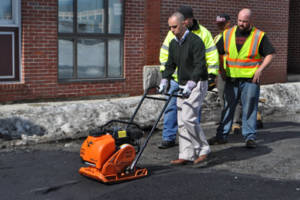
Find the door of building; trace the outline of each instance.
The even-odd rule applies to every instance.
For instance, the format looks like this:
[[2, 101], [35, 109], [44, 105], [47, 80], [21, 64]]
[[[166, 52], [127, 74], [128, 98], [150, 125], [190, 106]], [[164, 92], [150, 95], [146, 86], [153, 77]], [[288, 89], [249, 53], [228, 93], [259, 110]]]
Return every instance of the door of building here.
[[4, 82], [11, 82], [20, 81], [20, 46], [20, 4], [20, 0], [1, 0], [0, 3], [0, 62], [0, 84]]

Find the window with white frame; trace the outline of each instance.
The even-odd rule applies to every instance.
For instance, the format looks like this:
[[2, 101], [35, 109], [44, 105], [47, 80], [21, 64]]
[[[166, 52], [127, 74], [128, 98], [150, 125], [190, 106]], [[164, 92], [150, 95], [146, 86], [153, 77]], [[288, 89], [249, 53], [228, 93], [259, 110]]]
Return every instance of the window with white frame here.
[[0, 3], [0, 53], [1, 57], [0, 62], [0, 83], [7, 82], [16, 81], [20, 81], [20, 22], [20, 0], [1, 0]]
[[58, 0], [58, 68], [59, 80], [64, 81], [93, 80], [97, 80], [118, 79], [122, 78], [123, 72], [123, 15], [124, 0]]

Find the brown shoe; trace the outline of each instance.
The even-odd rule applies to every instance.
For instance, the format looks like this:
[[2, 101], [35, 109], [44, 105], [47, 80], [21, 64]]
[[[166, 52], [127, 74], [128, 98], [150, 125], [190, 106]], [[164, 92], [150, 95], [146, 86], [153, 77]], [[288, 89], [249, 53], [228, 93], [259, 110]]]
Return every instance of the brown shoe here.
[[195, 161], [194, 159], [194, 164], [197, 164], [202, 162], [207, 159], [208, 155], [206, 154], [207, 155], [203, 155], [199, 156]]
[[178, 159], [176, 160], [172, 160], [171, 163], [173, 165], [184, 165], [188, 163], [190, 161], [182, 159]]

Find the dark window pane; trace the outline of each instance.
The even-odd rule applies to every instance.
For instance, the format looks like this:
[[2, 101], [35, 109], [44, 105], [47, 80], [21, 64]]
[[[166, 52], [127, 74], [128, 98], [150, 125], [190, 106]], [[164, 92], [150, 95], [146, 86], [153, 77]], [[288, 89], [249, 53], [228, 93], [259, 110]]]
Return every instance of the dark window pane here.
[[77, 23], [78, 32], [85, 33], [103, 33], [104, 31], [104, 11], [103, 0], [78, 0], [78, 5], [77, 12], [78, 12], [77, 17], [78, 25]]
[[5, 32], [0, 32], [0, 44], [1, 42], [0, 51], [1, 58], [0, 61], [0, 79], [9, 78], [13, 78], [15, 77], [14, 68], [14, 55], [13, 51], [14, 37], [13, 33]]
[[122, 14], [123, 10], [122, 7], [121, 0], [109, 0], [109, 21], [108, 25], [109, 33], [121, 33], [121, 23], [123, 12]]
[[59, 0], [59, 10], [58, 14], [59, 20], [59, 24], [58, 26], [59, 32], [73, 32], [73, 0]]
[[12, 0], [1, 0], [0, 3], [0, 21], [5, 20], [12, 20]]
[[60, 39], [59, 42], [59, 79], [63, 79], [72, 78], [73, 74], [73, 64], [74, 66], [73, 59], [73, 41], [71, 40], [66, 40]]
[[108, 51], [109, 49], [108, 55], [109, 59], [108, 64], [108, 73], [109, 77], [120, 77], [121, 75], [121, 46], [120, 48], [121, 43], [120, 40], [109, 40], [108, 45]]
[[82, 40], [78, 40], [78, 75], [79, 78], [95, 78], [104, 77], [105, 75], [105, 44], [103, 40], [99, 39], [80, 39]]

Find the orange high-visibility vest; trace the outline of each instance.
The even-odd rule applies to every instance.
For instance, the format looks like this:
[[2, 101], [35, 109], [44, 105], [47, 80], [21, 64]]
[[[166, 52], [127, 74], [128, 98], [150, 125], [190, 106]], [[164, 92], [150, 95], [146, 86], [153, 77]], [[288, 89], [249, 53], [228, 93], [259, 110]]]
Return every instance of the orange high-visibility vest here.
[[262, 58], [259, 52], [259, 47], [262, 39], [265, 33], [257, 28], [253, 27], [250, 34], [243, 45], [239, 52], [237, 51], [236, 42], [236, 32], [237, 26], [233, 27], [223, 32], [224, 45], [225, 55], [224, 60], [226, 57], [226, 65], [225, 69], [228, 77], [237, 78], [252, 78], [255, 72], [258, 68], [262, 62]]

